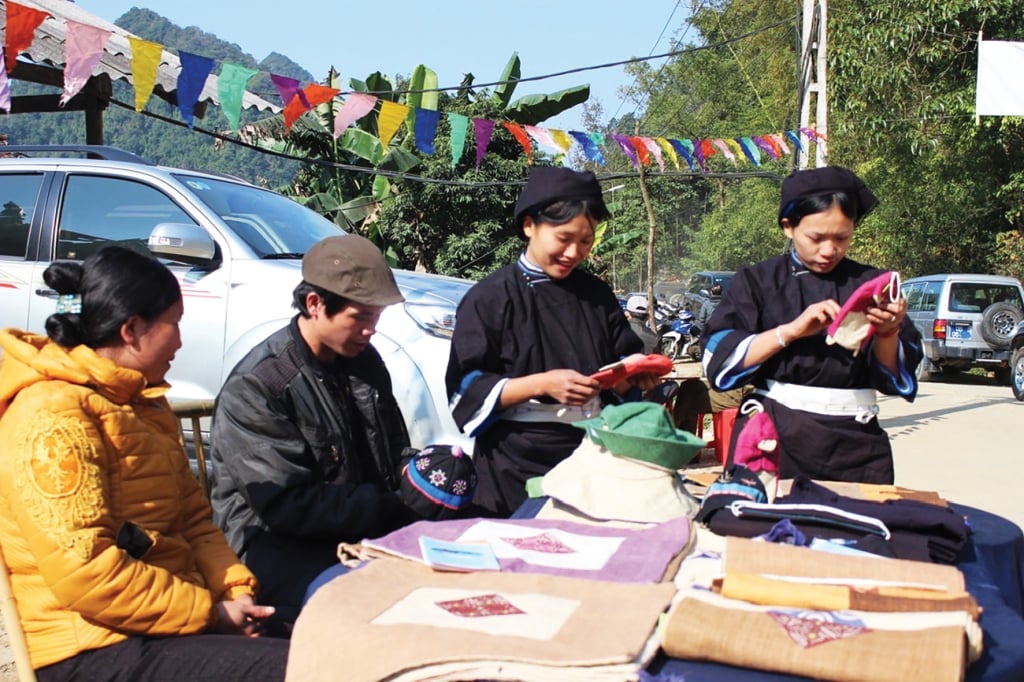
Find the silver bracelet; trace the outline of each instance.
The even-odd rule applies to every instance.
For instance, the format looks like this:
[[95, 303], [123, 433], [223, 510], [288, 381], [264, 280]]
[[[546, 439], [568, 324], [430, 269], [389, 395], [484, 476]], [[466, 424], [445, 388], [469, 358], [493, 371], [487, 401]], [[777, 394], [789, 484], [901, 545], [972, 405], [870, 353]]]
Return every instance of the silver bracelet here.
[[780, 347], [784, 348], [787, 347], [787, 343], [783, 338], [781, 331], [781, 326], [777, 326], [775, 329], [776, 337]]

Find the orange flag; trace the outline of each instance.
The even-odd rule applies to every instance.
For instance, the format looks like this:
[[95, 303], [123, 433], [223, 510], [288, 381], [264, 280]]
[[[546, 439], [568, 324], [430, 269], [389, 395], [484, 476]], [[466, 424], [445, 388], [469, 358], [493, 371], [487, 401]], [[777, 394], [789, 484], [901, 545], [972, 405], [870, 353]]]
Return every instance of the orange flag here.
[[151, 95], [156, 82], [157, 71], [161, 58], [163, 49], [162, 45], [132, 36], [128, 36], [132, 52], [131, 67], [135, 92], [135, 108], [138, 113], [142, 111]]
[[532, 144], [529, 136], [522, 126], [517, 123], [506, 121], [502, 121], [502, 125], [506, 128], [521, 145], [524, 150], [528, 164], [532, 164]]
[[389, 143], [407, 116], [409, 109], [407, 105], [401, 104], [387, 100], [381, 100], [381, 109], [378, 118], [378, 135], [383, 145], [387, 147]]
[[644, 165], [649, 165], [651, 162], [651, 156], [642, 138], [634, 136], [626, 136], [629, 142], [635, 150], [637, 154], [639, 162]]
[[6, 5], [6, 18], [5, 63], [6, 69], [9, 74], [15, 67], [17, 57], [19, 53], [31, 46], [36, 28], [49, 16], [47, 12], [8, 1]]
[[332, 88], [315, 83], [311, 83], [302, 90], [302, 96], [293, 96], [286, 106], [283, 113], [286, 131], [289, 131], [294, 122], [305, 112], [334, 98], [341, 90]]

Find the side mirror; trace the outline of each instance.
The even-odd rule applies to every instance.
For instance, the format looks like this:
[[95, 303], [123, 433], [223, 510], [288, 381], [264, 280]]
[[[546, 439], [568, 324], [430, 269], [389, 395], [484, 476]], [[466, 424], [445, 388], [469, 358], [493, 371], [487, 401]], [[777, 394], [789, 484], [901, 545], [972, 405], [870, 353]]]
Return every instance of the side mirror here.
[[705, 297], [710, 297], [710, 291], [707, 289], [702, 288], [700, 291], [700, 295], [704, 296]]
[[156, 226], [149, 235], [147, 246], [154, 255], [176, 261], [200, 266], [211, 265], [216, 255], [216, 245], [207, 230], [200, 226], [181, 223], [161, 223]]

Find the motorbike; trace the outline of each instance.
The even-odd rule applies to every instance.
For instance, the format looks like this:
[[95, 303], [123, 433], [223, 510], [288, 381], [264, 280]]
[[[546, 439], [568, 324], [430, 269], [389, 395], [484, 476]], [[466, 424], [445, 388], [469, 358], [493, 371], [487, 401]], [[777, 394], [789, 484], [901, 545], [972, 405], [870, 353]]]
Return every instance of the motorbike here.
[[666, 320], [667, 328], [661, 332], [662, 346], [662, 353], [674, 360], [681, 359], [700, 360], [702, 353], [699, 342], [701, 330], [696, 323], [694, 314], [689, 310], [681, 309]]

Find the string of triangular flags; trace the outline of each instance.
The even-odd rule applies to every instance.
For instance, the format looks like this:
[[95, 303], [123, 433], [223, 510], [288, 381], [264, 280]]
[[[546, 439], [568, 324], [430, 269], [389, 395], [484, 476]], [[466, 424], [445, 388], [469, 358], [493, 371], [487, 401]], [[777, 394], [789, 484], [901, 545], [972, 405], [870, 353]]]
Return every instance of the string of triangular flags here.
[[[612, 141], [634, 166], [656, 164], [664, 173], [667, 159], [679, 170], [681, 157], [692, 171], [706, 172], [708, 160], [719, 153], [736, 167], [741, 159], [759, 167], [766, 160], [775, 160], [792, 153], [790, 145], [804, 152], [806, 141], [815, 142], [826, 139], [810, 127], [758, 135], [705, 139], [634, 136], [563, 130], [477, 118], [446, 112], [451, 138], [451, 163], [454, 167], [464, 155], [469, 131], [472, 125], [477, 169], [483, 161], [498, 122], [520, 143], [529, 162], [535, 147], [556, 155], [567, 154], [575, 143], [587, 160], [605, 166], [604, 151]], [[403, 104], [364, 93], [348, 93], [333, 121], [333, 137], [340, 137], [350, 125], [378, 109], [378, 136], [385, 149], [404, 123], [409, 120], [418, 151], [433, 156], [441, 112]], [[65, 49], [64, 88], [59, 102], [63, 106], [83, 88], [100, 60], [111, 31], [67, 19]], [[7, 0], [6, 5], [6, 27], [0, 83], [0, 110], [10, 113], [11, 99], [8, 74], [14, 69], [18, 54], [31, 46], [36, 30], [50, 14]], [[300, 81], [271, 73], [270, 77], [284, 104], [283, 115], [286, 133], [302, 114], [339, 96], [341, 91], [312, 82], [303, 88]], [[178, 50], [181, 68], [177, 81], [178, 109], [187, 125], [193, 127], [195, 106], [215, 63], [213, 59]], [[153, 93], [164, 45], [129, 36], [136, 111], [141, 112]], [[219, 72], [217, 91], [222, 110], [232, 130], [237, 134], [244, 92], [249, 81], [259, 71], [224, 61]]]

